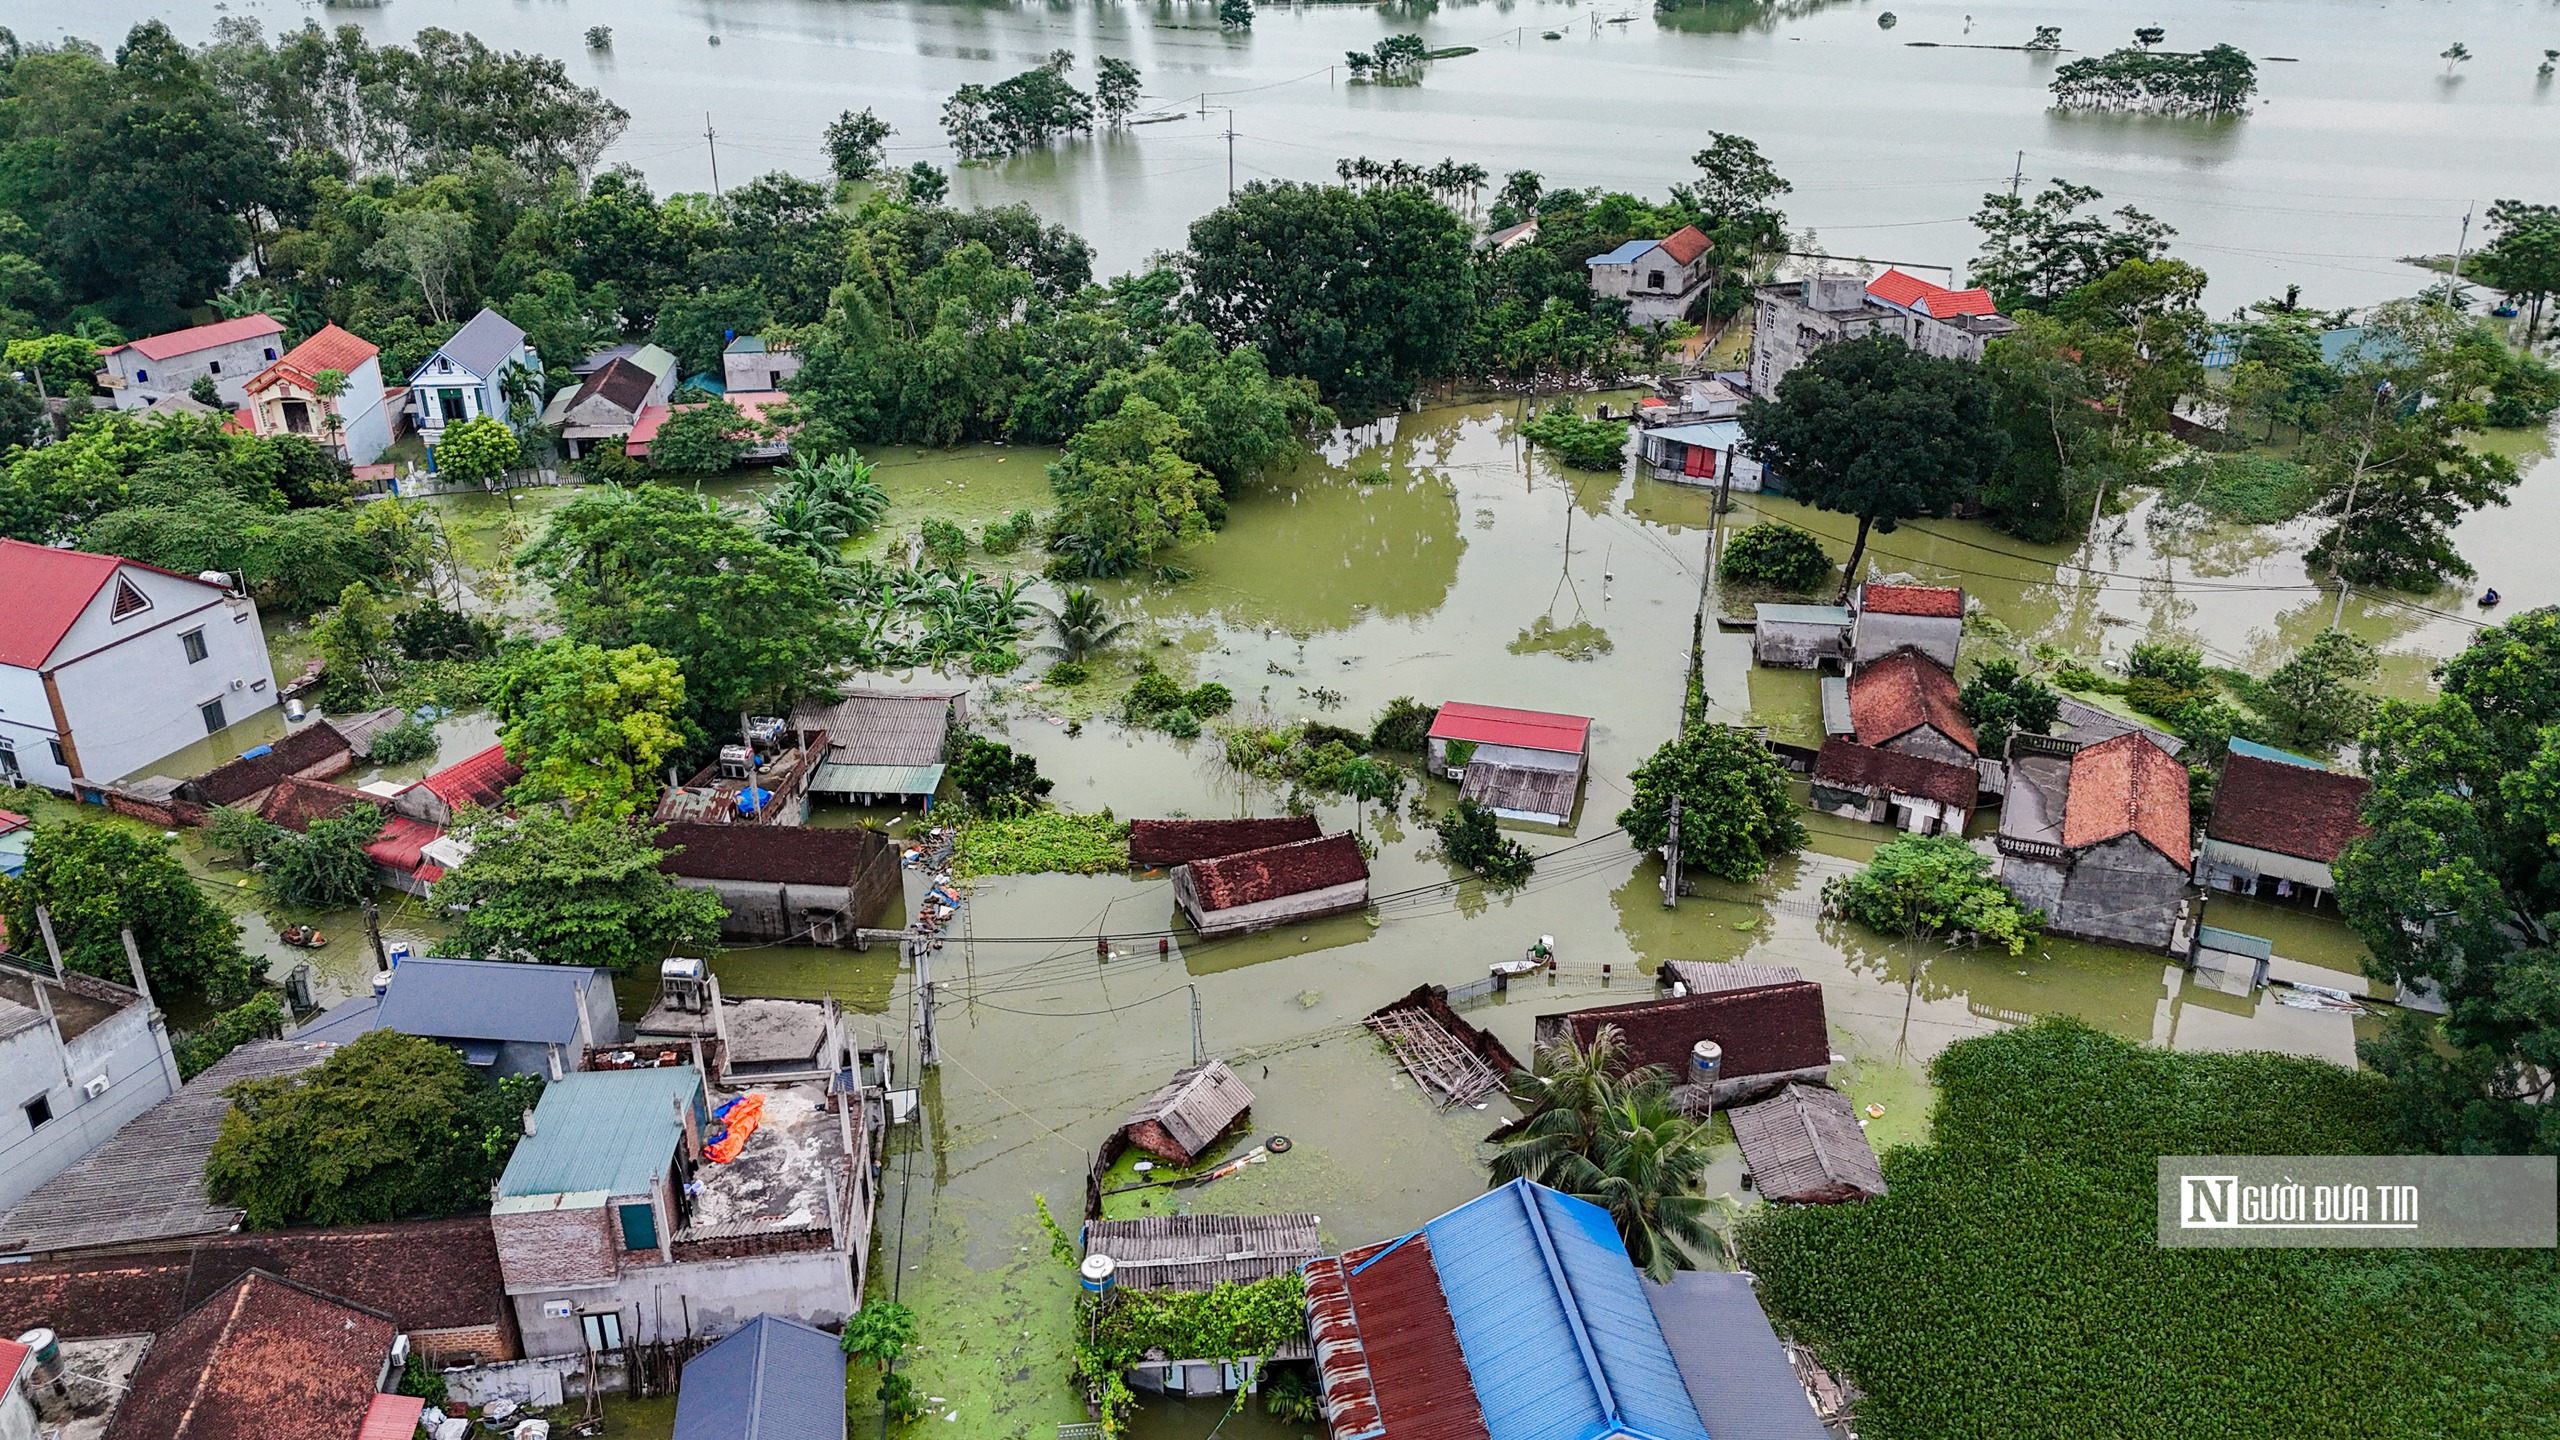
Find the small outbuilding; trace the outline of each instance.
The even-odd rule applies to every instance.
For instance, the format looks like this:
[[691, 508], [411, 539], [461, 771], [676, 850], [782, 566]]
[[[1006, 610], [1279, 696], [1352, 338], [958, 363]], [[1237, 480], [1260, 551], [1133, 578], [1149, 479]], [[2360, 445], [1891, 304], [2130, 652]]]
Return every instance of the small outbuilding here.
[[789, 1318], [762, 1313], [684, 1364], [674, 1423], [674, 1440], [843, 1440], [846, 1435], [846, 1357], [836, 1336]]
[[1870, 583], [1859, 586], [1853, 596], [1852, 665], [1862, 666], [1906, 648], [1914, 648], [1949, 672], [1955, 667], [1961, 639], [1964, 598], [1960, 588]]
[[1825, 665], [1845, 665], [1848, 657], [1852, 613], [1844, 606], [1763, 603], [1754, 606], [1753, 655], [1757, 664], [1778, 668], [1817, 669]]
[[1435, 773], [1461, 782], [1461, 795], [1495, 811], [1502, 818], [1557, 825], [1568, 824], [1588, 761], [1591, 720], [1585, 717], [1450, 701], [1439, 708], [1426, 740], [1427, 765]]
[[1186, 863], [1173, 870], [1175, 901], [1202, 938], [1209, 939], [1360, 909], [1368, 904], [1368, 865], [1353, 836], [1343, 833]]
[[1603, 1026], [1615, 1027], [1626, 1048], [1628, 1066], [1662, 1065], [1696, 1101], [1709, 1099], [1691, 1081], [1692, 1058], [1699, 1041], [1713, 1041], [1722, 1047], [1720, 1074], [1712, 1092], [1712, 1105], [1721, 1108], [1765, 1095], [1796, 1081], [1822, 1083], [1828, 1075], [1831, 1047], [1821, 985], [1806, 980], [1537, 1016], [1532, 1033], [1541, 1049], [1569, 1037], [1587, 1047]]
[[506, 790], [524, 775], [523, 769], [508, 758], [502, 745], [494, 745], [428, 775], [393, 798], [390, 808], [395, 815], [407, 816], [440, 828], [451, 828], [458, 815], [473, 809], [492, 809], [504, 806]]
[[1167, 1163], [1187, 1168], [1206, 1152], [1226, 1129], [1250, 1109], [1255, 1096], [1223, 1061], [1213, 1060], [1181, 1071], [1137, 1109], [1122, 1126], [1121, 1135], [1128, 1145]]
[[1741, 424], [1735, 419], [1702, 420], [1685, 419], [1675, 423], [1638, 426], [1636, 451], [1652, 477], [1677, 483], [1756, 493], [1763, 488], [1764, 469], [1746, 449]]
[[2203, 842], [2198, 874], [2201, 882], [2216, 890], [2289, 896], [2300, 886], [2318, 893], [2335, 889], [2333, 863], [2348, 845], [2368, 832], [2358, 813], [2371, 785], [2365, 778], [2335, 772], [2309, 758], [2243, 740], [2233, 740], [2223, 764]]
[[1876, 1197], [1887, 1193], [1880, 1165], [1848, 1097], [1828, 1088], [1792, 1083], [1771, 1098], [1731, 1110], [1728, 1117], [1756, 1189], [1767, 1200], [1798, 1203], [1835, 1203]]
[[1970, 822], [1978, 796], [1979, 774], [1975, 766], [1863, 745], [1835, 737], [1826, 741], [1815, 759], [1808, 802], [1819, 811], [1870, 823], [1885, 824], [1917, 834], [1962, 834]]
[[1129, 1290], [1204, 1292], [1226, 1283], [1250, 1283], [1293, 1271], [1324, 1253], [1316, 1215], [1301, 1212], [1263, 1215], [1198, 1214], [1153, 1216], [1129, 1220], [1093, 1220], [1084, 1225], [1083, 1242], [1086, 1255], [1108, 1256], [1114, 1263], [1114, 1284]]
[[721, 925], [723, 939], [843, 946], [856, 943], [858, 929], [872, 926], [901, 886], [895, 845], [881, 833], [862, 827], [811, 827], [677, 823], [664, 826], [655, 843], [668, 852], [658, 866], [684, 887], [714, 891], [728, 909]]
[[859, 804], [913, 804], [927, 811], [943, 777], [951, 738], [967, 720], [967, 687], [920, 687], [856, 686], [844, 690], [836, 700], [804, 702], [793, 709], [790, 722], [797, 731], [826, 734], [824, 754], [807, 787], [811, 796]]

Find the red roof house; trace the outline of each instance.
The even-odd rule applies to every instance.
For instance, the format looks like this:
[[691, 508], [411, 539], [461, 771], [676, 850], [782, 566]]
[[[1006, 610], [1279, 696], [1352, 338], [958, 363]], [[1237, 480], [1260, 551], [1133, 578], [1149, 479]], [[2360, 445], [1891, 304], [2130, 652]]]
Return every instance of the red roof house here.
[[147, 1350], [107, 1431], [108, 1440], [264, 1440], [271, 1436], [356, 1437], [362, 1433], [385, 1374], [397, 1328], [392, 1318], [254, 1269], [176, 1321]]
[[261, 313], [155, 335], [99, 350], [101, 357], [113, 356], [129, 350], [149, 359], [167, 361], [188, 354], [266, 335], [280, 334], [285, 328], [281, 322]]
[[1978, 739], [1959, 702], [1959, 691], [1949, 671], [1914, 650], [1904, 649], [1857, 669], [1847, 682], [1851, 723], [1858, 744], [1958, 764], [1969, 764], [1979, 753]]
[[1368, 896], [1368, 866], [1353, 836], [1343, 833], [1190, 862], [1176, 867], [1173, 880], [1177, 903], [1203, 938], [1213, 938], [1366, 907]]
[[1699, 1040], [1714, 1040], [1723, 1047], [1721, 1078], [1716, 1086], [1715, 1104], [1720, 1107], [1776, 1091], [1793, 1079], [1822, 1084], [1830, 1063], [1831, 1045], [1821, 985], [1799, 980], [1535, 1017], [1533, 1034], [1541, 1048], [1569, 1036], [1587, 1047], [1604, 1025], [1616, 1028], [1627, 1049], [1630, 1068], [1657, 1064], [1669, 1070], [1676, 1084], [1689, 1084], [1692, 1051]]
[[2252, 888], [2260, 879], [2334, 889], [2333, 863], [2346, 847], [2368, 832], [2359, 812], [2371, 786], [2365, 778], [2247, 753], [2237, 741], [2224, 762], [2205, 833], [2202, 880], [2223, 888]]
[[1576, 755], [1586, 753], [1591, 722], [1590, 718], [1452, 701], [1441, 706], [1428, 733], [1432, 741], [1464, 740], [1475, 744]]
[[1679, 265], [1690, 265], [1713, 248], [1713, 240], [1693, 225], [1687, 225], [1660, 241], [1661, 248]]
[[1129, 848], [1131, 864], [1143, 867], [1169, 866], [1319, 838], [1322, 830], [1313, 815], [1225, 820], [1142, 819], [1130, 821]]
[[2072, 758], [2062, 837], [2064, 848], [2076, 851], [2127, 835], [2137, 837], [2182, 871], [2191, 866], [2190, 776], [2184, 766], [2139, 732], [2132, 732], [2080, 749]]
[[[258, 436], [298, 435], [323, 443], [354, 465], [370, 464], [390, 442], [391, 434], [376, 345], [334, 324], [329, 324], [259, 372], [246, 386], [249, 413]], [[322, 395], [319, 378], [326, 371], [341, 377], [336, 394]]]
[[2025, 908], [2043, 912], [2047, 929], [2055, 933], [2167, 951], [2178, 948], [2193, 864], [2189, 777], [2185, 766], [2139, 730], [2090, 744], [2023, 734], [2012, 739], [2006, 759], [2007, 784], [1998, 839], [2000, 877]]
[[1908, 648], [1914, 649], [1948, 671], [1954, 670], [1962, 640], [1964, 601], [1960, 588], [1870, 583], [1860, 586], [1852, 595], [1850, 649], [1851, 670]]
[[504, 804], [506, 790], [522, 777], [524, 771], [507, 758], [503, 745], [495, 745], [426, 776], [392, 800], [392, 811], [440, 826], [451, 826], [460, 812], [474, 808], [498, 808]]
[[1898, 751], [1873, 748], [1836, 736], [1824, 743], [1813, 766], [1811, 803], [1818, 809], [1876, 823], [1887, 823], [1925, 833], [1962, 834], [1971, 819], [1980, 787], [1978, 768]]
[[1892, 306], [1942, 320], [1962, 315], [1993, 316], [1999, 312], [1987, 289], [1976, 288], [1957, 290], [1927, 282], [1898, 269], [1889, 269], [1867, 285], [1867, 294]]

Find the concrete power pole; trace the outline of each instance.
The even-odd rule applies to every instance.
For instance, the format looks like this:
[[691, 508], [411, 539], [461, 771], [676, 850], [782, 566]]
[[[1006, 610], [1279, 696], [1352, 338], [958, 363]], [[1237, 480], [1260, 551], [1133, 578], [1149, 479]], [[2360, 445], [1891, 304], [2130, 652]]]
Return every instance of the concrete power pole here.
[[1682, 864], [1681, 798], [1676, 791], [1670, 801], [1668, 837], [1665, 849], [1665, 870], [1663, 880], [1664, 909], [1676, 909]]

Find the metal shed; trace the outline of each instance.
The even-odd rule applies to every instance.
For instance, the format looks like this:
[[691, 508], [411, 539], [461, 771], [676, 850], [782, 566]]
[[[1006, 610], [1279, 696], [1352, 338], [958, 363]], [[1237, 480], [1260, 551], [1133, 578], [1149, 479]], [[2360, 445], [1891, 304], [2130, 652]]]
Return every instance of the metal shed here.
[[1249, 1283], [1289, 1272], [1322, 1254], [1317, 1217], [1309, 1212], [1266, 1215], [1168, 1215], [1121, 1221], [1097, 1220], [1086, 1223], [1083, 1238], [1086, 1255], [1106, 1255], [1115, 1263], [1114, 1280], [1125, 1288], [1143, 1291], [1208, 1291], [1223, 1283]]

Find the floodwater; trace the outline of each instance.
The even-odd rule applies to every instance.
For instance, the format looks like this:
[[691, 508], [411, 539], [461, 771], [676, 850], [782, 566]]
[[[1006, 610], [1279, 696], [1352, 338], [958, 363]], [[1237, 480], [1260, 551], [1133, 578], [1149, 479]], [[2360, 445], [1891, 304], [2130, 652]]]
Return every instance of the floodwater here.
[[[1929, 265], [1962, 265], [1976, 245], [1966, 221], [1987, 189], [2063, 175], [2164, 217], [2181, 230], [2180, 252], [2214, 273], [2213, 307], [2224, 310], [2301, 283], [2311, 304], [2349, 306], [2407, 292], [2417, 278], [2397, 257], [2455, 249], [2466, 207], [2535, 192], [2560, 144], [2560, 94], [2533, 73], [2552, 37], [2545, 0], [2161, 0], [2137, 14], [2096, 0], [1704, 0], [1667, 13], [1619, 0], [1265, 5], [1251, 31], [1221, 31], [1209, 0], [1141, 4], [991, 3], [987, 0], [687, 0], [641, 8], [588, 0], [400, 0], [321, 14], [395, 42], [433, 24], [551, 55], [633, 112], [631, 127], [607, 160], [639, 166], [660, 190], [695, 190], [777, 169], [823, 178], [819, 130], [842, 109], [871, 106], [896, 126], [890, 159], [952, 163], [937, 117], [952, 90], [1019, 72], [1060, 47], [1076, 53], [1081, 84], [1104, 54], [1139, 65], [1151, 107], [1189, 114], [957, 174], [956, 199], [970, 204], [1024, 200], [1093, 240], [1106, 274], [1180, 245], [1191, 220], [1255, 178], [1326, 179], [1344, 156], [1477, 162], [1495, 176], [1530, 167], [1554, 184], [1662, 191], [1713, 129], [1752, 135], [1798, 187], [1787, 209], [1828, 251]], [[2173, 48], [2233, 43], [2261, 60], [2262, 102], [2247, 118], [2213, 121], [2055, 113], [2044, 88], [2060, 60], [2127, 44], [2134, 24], [2164, 25]], [[30, 43], [79, 34], [111, 49], [132, 22], [155, 15], [197, 40], [225, 13], [288, 29], [315, 11], [268, 0], [220, 6], [115, 0], [77, 7], [4, 0], [0, 20]], [[1351, 85], [1338, 69], [1345, 53], [1404, 30], [1477, 52], [1434, 64], [1416, 86]], [[2067, 51], [2058, 57], [2014, 50], [2041, 25], [2059, 25]], [[599, 23], [614, 30], [610, 49], [590, 52], [581, 37]], [[2450, 68], [2437, 56], [2458, 40], [2478, 58]]]

